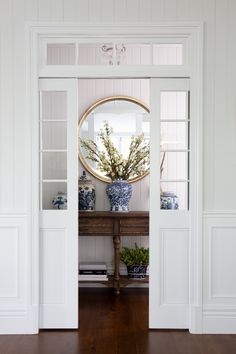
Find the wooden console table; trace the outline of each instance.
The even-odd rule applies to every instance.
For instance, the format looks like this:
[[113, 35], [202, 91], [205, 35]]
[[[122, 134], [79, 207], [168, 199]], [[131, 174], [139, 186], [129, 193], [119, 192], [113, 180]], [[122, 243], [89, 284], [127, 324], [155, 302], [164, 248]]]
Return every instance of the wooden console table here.
[[79, 214], [79, 236], [108, 236], [113, 237], [114, 252], [114, 274], [113, 285], [116, 294], [120, 294], [120, 273], [119, 269], [120, 261], [120, 236], [149, 236], [149, 212], [143, 211], [118, 212], [102, 211], [96, 211], [92, 212], [80, 211]]

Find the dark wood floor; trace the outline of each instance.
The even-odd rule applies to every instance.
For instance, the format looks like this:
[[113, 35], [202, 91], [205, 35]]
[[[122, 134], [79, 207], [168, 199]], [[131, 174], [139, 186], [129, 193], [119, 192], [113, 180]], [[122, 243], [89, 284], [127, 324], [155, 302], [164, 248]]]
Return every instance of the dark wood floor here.
[[236, 335], [192, 335], [187, 331], [148, 330], [148, 294], [147, 289], [142, 289], [122, 289], [121, 296], [115, 296], [111, 289], [80, 289], [80, 330], [76, 331], [41, 331], [39, 335], [28, 335], [0, 336], [0, 354], [90, 354], [94, 353], [98, 354], [236, 354]]

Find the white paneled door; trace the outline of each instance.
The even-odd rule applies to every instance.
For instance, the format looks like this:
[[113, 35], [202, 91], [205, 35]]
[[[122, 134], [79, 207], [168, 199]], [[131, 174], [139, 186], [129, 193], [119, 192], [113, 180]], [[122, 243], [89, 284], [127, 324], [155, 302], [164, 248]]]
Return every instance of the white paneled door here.
[[192, 140], [190, 145], [189, 84], [189, 79], [151, 79], [151, 95], [150, 99], [151, 125], [151, 134], [150, 138], [151, 146], [150, 200], [150, 277], [149, 320], [150, 328], [189, 328], [189, 258], [190, 202], [189, 188], [190, 182], [190, 161]]
[[[151, 79], [150, 94], [150, 134], [151, 156], [150, 193], [150, 271], [149, 322], [150, 328], [189, 328], [189, 256], [190, 212], [191, 198], [190, 173], [193, 163], [191, 159], [191, 148], [194, 139], [190, 139], [189, 79]], [[78, 81], [74, 79], [39, 79], [40, 95], [40, 280], [40, 328], [78, 328], [78, 176], [77, 141], [78, 99]]]
[[76, 79], [39, 79], [40, 101], [40, 328], [78, 328], [78, 322], [78, 206], [78, 172], [77, 143], [78, 97], [77, 90], [78, 84]]

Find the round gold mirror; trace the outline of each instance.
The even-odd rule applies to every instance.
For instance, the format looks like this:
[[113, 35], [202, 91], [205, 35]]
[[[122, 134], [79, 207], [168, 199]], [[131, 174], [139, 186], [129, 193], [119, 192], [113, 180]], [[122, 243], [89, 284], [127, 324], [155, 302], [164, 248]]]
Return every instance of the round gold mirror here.
[[[118, 155], [126, 159], [129, 154], [131, 143], [135, 137], [137, 138], [142, 136], [143, 143], [147, 145], [149, 141], [150, 128], [149, 109], [143, 102], [134, 98], [126, 96], [112, 96], [99, 100], [88, 108], [80, 119], [78, 127], [79, 143], [79, 159], [87, 171], [100, 180], [105, 182], [110, 183], [111, 179], [107, 177], [105, 172], [102, 172], [97, 161], [94, 161], [89, 158], [88, 150], [82, 142], [87, 141], [94, 142], [96, 149], [102, 150], [101, 131], [105, 130], [105, 126], [109, 127], [112, 133], [109, 137], [116, 150]], [[127, 180], [131, 183], [140, 180], [148, 174], [149, 162], [147, 167], [142, 169]], [[149, 155], [146, 161], [149, 161]]]

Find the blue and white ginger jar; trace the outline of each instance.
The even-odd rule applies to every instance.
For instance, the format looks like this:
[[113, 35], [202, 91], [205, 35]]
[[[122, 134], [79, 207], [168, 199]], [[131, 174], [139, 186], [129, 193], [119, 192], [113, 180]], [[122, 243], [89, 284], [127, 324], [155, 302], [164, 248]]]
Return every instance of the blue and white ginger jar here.
[[179, 203], [178, 198], [175, 194], [174, 192], [162, 192], [161, 196], [160, 197], [160, 209], [171, 210], [175, 210], [179, 209]]
[[52, 201], [52, 205], [54, 209], [67, 209], [67, 193], [62, 192], [58, 192], [56, 196]]
[[128, 212], [129, 210], [129, 203], [132, 193], [132, 185], [130, 184], [125, 180], [117, 180], [112, 182], [112, 183], [107, 185], [106, 190], [107, 195], [109, 199], [111, 207], [110, 209], [111, 211], [124, 212]]
[[95, 209], [95, 199], [96, 201], [95, 187], [91, 180], [87, 178], [86, 173], [84, 170], [83, 173], [79, 180], [79, 210], [88, 211], [94, 211]]

